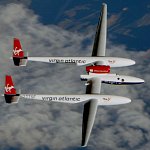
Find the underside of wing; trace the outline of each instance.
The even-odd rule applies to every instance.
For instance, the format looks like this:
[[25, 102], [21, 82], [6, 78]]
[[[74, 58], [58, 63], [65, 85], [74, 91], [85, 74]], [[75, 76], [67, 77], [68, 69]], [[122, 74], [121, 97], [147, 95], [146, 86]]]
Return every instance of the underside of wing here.
[[[83, 147], [87, 146], [88, 141], [91, 133], [95, 118], [97, 110], [98, 102], [98, 100], [96, 99], [92, 99], [90, 100], [86, 103], [84, 105], [83, 115], [82, 130], [82, 142], [81, 146]], [[91, 79], [86, 83], [88, 83], [86, 89], [86, 94], [98, 94], [100, 93], [101, 85], [101, 80], [97, 78], [93, 78]]]
[[99, 20], [96, 31], [94, 43], [93, 47], [92, 56], [105, 56], [106, 46], [106, 42], [107, 26], [107, 6], [108, 5], [104, 4], [102, 5], [102, 9]]

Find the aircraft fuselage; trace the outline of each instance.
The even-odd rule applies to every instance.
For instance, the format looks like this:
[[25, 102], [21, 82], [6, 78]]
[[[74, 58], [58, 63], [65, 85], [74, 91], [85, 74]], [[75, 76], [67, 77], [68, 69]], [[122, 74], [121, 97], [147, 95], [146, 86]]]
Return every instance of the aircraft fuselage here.
[[144, 83], [144, 80], [136, 77], [122, 75], [114, 74], [101, 74], [91, 73], [88, 75], [83, 75], [79, 76], [81, 77], [81, 80], [85, 80], [85, 81], [92, 78], [100, 78], [101, 82], [107, 84], [123, 85], [134, 84], [139, 84]]

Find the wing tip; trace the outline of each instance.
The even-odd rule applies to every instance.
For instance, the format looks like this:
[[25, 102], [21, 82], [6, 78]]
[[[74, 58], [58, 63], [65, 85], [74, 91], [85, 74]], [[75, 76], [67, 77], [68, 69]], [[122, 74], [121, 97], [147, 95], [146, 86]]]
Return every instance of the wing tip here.
[[107, 6], [107, 4], [106, 3], [102, 3], [103, 6]]
[[81, 147], [87, 147], [87, 141], [84, 140], [86, 139], [82, 139]]

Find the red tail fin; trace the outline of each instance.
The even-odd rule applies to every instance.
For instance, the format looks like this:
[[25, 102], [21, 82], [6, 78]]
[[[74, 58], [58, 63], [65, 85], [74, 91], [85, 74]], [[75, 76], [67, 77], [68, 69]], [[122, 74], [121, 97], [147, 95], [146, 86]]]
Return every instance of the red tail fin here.
[[24, 52], [23, 52], [21, 44], [19, 39], [15, 38], [14, 37], [14, 42], [13, 53], [13, 57], [22, 58], [24, 57]]
[[12, 82], [12, 77], [8, 75], [6, 75], [5, 80], [5, 94], [11, 95], [16, 94], [16, 89], [14, 87], [13, 80]]

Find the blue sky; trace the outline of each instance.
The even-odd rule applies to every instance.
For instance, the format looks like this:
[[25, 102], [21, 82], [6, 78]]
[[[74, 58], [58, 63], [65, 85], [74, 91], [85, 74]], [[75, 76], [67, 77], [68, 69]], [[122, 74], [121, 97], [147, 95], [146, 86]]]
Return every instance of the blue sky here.
[[[116, 2], [114, 1], [105, 1], [108, 5], [108, 17], [115, 13], [115, 15], [120, 14], [120, 16], [115, 24], [108, 29], [108, 35], [110, 34], [114, 36], [112, 39], [114, 43], [119, 43], [126, 44], [130, 50], [135, 50], [133, 51], [142, 50], [146, 50], [150, 47], [149, 40], [150, 36], [148, 33], [145, 37], [145, 32], [150, 32], [149, 26], [145, 25], [138, 27], [137, 22], [140, 18], [142, 18], [145, 14], [149, 13], [149, 1], [145, 0], [141, 2], [140, 0], [132, 1], [129, 0], [125, 1], [120, 0]], [[102, 1], [83, 1], [59, 0], [54, 1], [44, 0], [46, 1], [42, 2], [39, 0], [33, 0], [31, 3], [30, 7], [34, 12], [40, 16], [40, 21], [45, 24], [54, 24], [58, 25], [63, 21], [66, 19], [70, 19], [72, 21], [71, 25], [77, 22], [79, 24], [83, 24], [86, 20], [88, 26], [91, 25], [96, 25], [99, 13], [100, 12], [96, 13], [99, 9]], [[80, 6], [85, 6], [88, 8], [86, 9], [76, 10], [76, 15], [72, 17], [68, 17], [65, 13], [69, 10]], [[95, 13], [95, 17], [93, 16], [85, 20], [84, 17], [88, 16], [92, 13]], [[81, 26], [81, 28], [76, 29], [80, 31], [84, 31], [87, 29]], [[65, 29], [74, 29], [75, 27], [76, 26], [72, 25], [70, 27]], [[127, 11], [122, 12], [123, 7], [127, 9]], [[148, 16], [144, 19], [149, 22], [149, 18]], [[77, 21], [80, 20], [80, 22]]]

